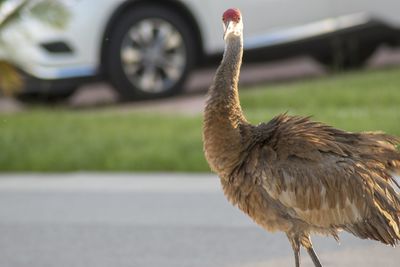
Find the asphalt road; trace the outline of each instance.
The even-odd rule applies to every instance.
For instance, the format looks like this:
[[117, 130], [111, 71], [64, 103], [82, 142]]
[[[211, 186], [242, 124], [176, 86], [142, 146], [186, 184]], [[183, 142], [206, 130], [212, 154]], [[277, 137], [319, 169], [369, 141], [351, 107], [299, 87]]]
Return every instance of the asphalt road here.
[[[171, 174], [167, 175], [99, 174], [82, 174], [61, 175], [0, 175], [0, 266], [5, 267], [126, 267], [245, 267], [294, 266], [292, 251], [284, 235], [280, 233], [272, 234], [264, 232], [238, 211], [229, 205], [221, 192], [218, 179], [209, 175], [199, 175]], [[342, 234], [340, 246], [332, 238], [314, 237], [314, 243], [316, 250], [325, 266], [386, 266], [399, 266], [400, 258], [399, 248], [388, 247], [372, 241], [359, 240], [347, 234]], [[303, 266], [312, 266], [307, 254], [303, 251]]]

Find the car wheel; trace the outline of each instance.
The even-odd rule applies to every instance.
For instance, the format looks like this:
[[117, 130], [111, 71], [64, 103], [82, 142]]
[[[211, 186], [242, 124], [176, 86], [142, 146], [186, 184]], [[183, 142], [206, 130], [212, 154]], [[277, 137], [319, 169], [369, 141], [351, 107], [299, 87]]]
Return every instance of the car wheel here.
[[317, 54], [313, 57], [322, 64], [332, 70], [344, 70], [355, 69], [363, 67], [375, 51], [378, 44], [362, 44], [358, 41], [352, 40], [351, 39], [344, 42], [343, 41], [333, 42], [330, 50], [329, 48], [327, 53]]
[[120, 19], [109, 36], [109, 44], [106, 50], [106, 65], [109, 78], [122, 99], [128, 100], [157, 98], [176, 94], [182, 90], [184, 82], [195, 61], [196, 53], [196, 46], [191, 28], [177, 13], [161, 6], [146, 6], [127, 11]]

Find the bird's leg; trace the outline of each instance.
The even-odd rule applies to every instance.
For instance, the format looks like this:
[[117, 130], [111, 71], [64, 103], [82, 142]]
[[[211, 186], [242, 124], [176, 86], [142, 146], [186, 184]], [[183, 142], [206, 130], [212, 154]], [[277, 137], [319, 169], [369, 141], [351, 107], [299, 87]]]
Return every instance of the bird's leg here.
[[312, 245], [311, 247], [307, 248], [307, 251], [311, 258], [315, 266], [316, 267], [322, 267], [321, 263], [320, 262], [318, 257], [313, 249]]
[[299, 247], [296, 249], [292, 249], [294, 250], [295, 262], [295, 267], [300, 267], [300, 249]]
[[291, 243], [294, 254], [295, 260], [295, 267], [300, 267], [300, 244], [298, 236], [291, 236], [287, 235], [290, 242]]
[[303, 235], [300, 240], [301, 245], [304, 247], [305, 247], [313, 262], [315, 267], [322, 267], [322, 265], [319, 260], [319, 259], [314, 250], [312, 244], [310, 237], [307, 235]]

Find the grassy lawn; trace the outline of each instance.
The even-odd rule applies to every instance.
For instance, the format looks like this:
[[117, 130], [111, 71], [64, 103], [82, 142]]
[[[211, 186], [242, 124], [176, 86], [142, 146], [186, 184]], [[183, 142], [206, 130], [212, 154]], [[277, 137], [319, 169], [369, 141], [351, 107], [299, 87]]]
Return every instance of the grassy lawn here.
[[[98, 111], [73, 111], [60, 108], [36, 108], [28, 111], [11, 114], [0, 114], [0, 171], [39, 171], [44, 172], [83, 171], [174, 171], [195, 172], [210, 171], [203, 157], [201, 136], [202, 120], [200, 113], [197, 117], [171, 114], [145, 114], [107, 109]], [[400, 136], [400, 69], [391, 69], [349, 73], [314, 80], [276, 85], [265, 85], [241, 91], [242, 104], [248, 119], [254, 123], [268, 120], [278, 113], [287, 111], [291, 114], [313, 115], [314, 119], [351, 131], [372, 130], [382, 130], [391, 134]]]

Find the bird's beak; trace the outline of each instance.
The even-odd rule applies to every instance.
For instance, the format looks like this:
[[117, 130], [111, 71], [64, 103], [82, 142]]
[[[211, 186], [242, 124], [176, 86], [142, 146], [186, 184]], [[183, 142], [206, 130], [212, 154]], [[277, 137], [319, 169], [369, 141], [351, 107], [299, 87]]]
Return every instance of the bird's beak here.
[[223, 23], [224, 27], [224, 33], [223, 38], [225, 41], [226, 35], [227, 33], [229, 28], [232, 27], [232, 22], [233, 21], [229, 20]]

